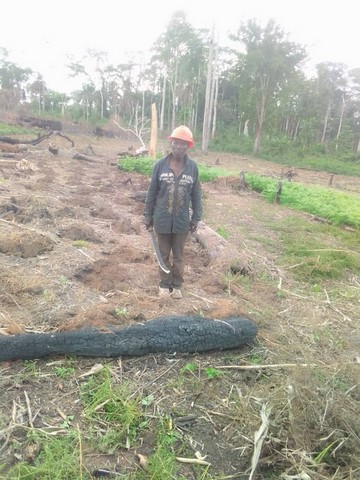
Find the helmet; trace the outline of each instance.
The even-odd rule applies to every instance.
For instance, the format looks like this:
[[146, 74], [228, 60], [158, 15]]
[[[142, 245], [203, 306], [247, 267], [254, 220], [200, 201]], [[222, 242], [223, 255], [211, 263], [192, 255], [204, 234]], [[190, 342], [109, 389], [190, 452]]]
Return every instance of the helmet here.
[[180, 126], [176, 128], [175, 128], [169, 138], [169, 140], [179, 139], [182, 140], [187, 141], [189, 144], [189, 148], [190, 148], [194, 146], [194, 142], [192, 133], [188, 127], [184, 126]]

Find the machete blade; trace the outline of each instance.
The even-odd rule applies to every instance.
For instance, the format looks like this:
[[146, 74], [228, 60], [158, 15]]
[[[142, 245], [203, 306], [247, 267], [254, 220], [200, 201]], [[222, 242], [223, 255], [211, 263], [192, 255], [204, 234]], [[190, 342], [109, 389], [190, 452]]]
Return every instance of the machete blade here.
[[170, 273], [170, 271], [166, 265], [161, 255], [159, 247], [156, 236], [154, 230], [149, 230], [150, 235], [152, 240], [154, 251], [159, 265], [162, 270], [166, 273]]

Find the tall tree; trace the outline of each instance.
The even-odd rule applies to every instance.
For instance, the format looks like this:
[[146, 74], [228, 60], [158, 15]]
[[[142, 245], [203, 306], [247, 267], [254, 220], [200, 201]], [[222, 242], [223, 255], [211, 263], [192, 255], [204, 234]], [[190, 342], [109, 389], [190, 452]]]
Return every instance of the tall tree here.
[[[166, 85], [169, 96], [163, 96], [163, 100], [169, 99], [170, 103], [170, 116], [168, 128], [173, 129], [179, 117], [183, 122], [190, 123], [194, 115], [191, 113], [194, 108], [196, 96], [195, 92], [195, 88], [198, 82], [198, 76], [203, 74], [205, 62], [205, 46], [203, 41], [203, 37], [207, 33], [204, 31], [199, 31], [193, 28], [187, 20], [186, 13], [179, 11], [174, 13], [167, 27], [166, 32], [161, 35], [155, 43], [153, 47], [154, 54], [151, 59], [151, 62], [156, 64], [163, 80], [166, 81]], [[167, 109], [162, 104], [162, 110]], [[195, 126], [189, 124], [190, 128]]]
[[34, 72], [29, 68], [23, 68], [8, 60], [8, 53], [6, 49], [0, 48], [0, 98], [1, 102], [8, 112], [18, 106], [20, 102], [25, 100], [26, 83], [32, 74]]
[[346, 68], [344, 64], [328, 62], [324, 62], [317, 65], [317, 82], [318, 112], [322, 117], [322, 123], [321, 144], [325, 143], [327, 136], [331, 139], [339, 136], [341, 131], [342, 117], [345, 99], [347, 95], [347, 85]]
[[209, 53], [208, 62], [205, 97], [204, 116], [203, 123], [202, 146], [202, 152], [206, 154], [208, 151], [208, 146], [210, 134], [212, 114], [212, 108], [211, 110], [212, 102], [213, 87], [214, 65], [214, 27], [213, 25], [211, 36]]
[[42, 112], [45, 111], [45, 97], [47, 90], [46, 84], [43, 78], [39, 73], [35, 81], [29, 85], [29, 90], [31, 95], [36, 99], [38, 113], [40, 116]]
[[253, 154], [257, 154], [260, 148], [262, 134], [267, 112], [275, 102], [276, 96], [300, 67], [306, 56], [305, 50], [301, 45], [291, 42], [281, 28], [271, 19], [263, 29], [255, 20], [250, 20], [246, 23], [241, 25], [236, 35], [229, 36], [233, 40], [240, 43], [245, 48], [246, 54], [241, 51], [238, 58], [240, 78], [247, 86], [249, 92], [253, 93], [252, 97], [256, 103], [252, 106], [256, 112], [256, 127]]

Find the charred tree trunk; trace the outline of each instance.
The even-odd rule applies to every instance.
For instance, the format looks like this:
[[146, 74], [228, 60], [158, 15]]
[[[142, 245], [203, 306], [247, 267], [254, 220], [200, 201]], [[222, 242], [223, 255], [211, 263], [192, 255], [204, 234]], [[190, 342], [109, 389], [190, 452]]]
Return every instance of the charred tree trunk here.
[[91, 328], [72, 331], [47, 334], [22, 334], [10, 336], [0, 336], [0, 361], [7, 361], [21, 359], [34, 359], [54, 355], [74, 355], [88, 357], [103, 357], [140, 356], [152, 353], [188, 353], [237, 348], [253, 341], [257, 333], [257, 327], [251, 320], [241, 317], [233, 317], [220, 320], [214, 320], [201, 317], [192, 317], [169, 316], [149, 321], [144, 324], [134, 324], [122, 329], [113, 328], [106, 332]]

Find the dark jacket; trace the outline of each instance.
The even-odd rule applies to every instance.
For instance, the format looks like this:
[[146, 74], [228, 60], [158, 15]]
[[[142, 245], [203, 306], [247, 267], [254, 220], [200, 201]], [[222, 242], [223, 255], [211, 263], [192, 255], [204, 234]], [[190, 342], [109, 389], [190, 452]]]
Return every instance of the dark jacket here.
[[[147, 192], [144, 215], [146, 224], [152, 222], [156, 231], [163, 234], [188, 232], [190, 228], [190, 223], [196, 223], [201, 220], [202, 208], [201, 188], [199, 180], [199, 174], [197, 164], [187, 156], [184, 169], [177, 178], [169, 166], [169, 159], [170, 155], [157, 161], [154, 167], [150, 184]], [[190, 216], [190, 206], [192, 210], [191, 219]]]

